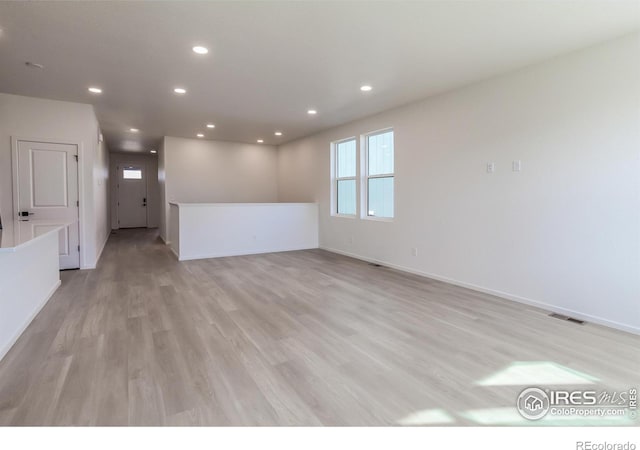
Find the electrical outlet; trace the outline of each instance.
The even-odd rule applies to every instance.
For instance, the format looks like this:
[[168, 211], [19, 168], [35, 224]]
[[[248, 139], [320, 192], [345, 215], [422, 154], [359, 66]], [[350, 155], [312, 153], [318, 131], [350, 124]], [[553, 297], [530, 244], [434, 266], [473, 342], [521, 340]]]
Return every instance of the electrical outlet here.
[[418, 256], [418, 249], [419, 248], [415, 247], [411, 249], [411, 253], [414, 257]]
[[495, 164], [494, 162], [491, 162], [487, 163], [487, 169], [486, 167], [487, 173], [494, 173], [495, 171]]

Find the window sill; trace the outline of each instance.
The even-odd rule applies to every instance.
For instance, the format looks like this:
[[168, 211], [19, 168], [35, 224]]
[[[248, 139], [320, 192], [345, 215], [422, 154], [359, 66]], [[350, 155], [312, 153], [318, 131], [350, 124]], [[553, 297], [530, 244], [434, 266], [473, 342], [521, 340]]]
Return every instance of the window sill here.
[[331, 217], [339, 218], [352, 219], [356, 219], [357, 215], [338, 214], [332, 214]]
[[363, 220], [367, 220], [381, 222], [394, 222], [394, 218], [381, 217], [369, 216], [363, 216], [362, 218]]

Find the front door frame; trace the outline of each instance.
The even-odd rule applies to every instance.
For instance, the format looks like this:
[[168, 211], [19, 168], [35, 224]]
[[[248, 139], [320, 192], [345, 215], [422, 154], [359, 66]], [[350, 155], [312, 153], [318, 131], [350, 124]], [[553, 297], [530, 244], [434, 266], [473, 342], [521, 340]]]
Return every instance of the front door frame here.
[[116, 219], [117, 229], [120, 229], [120, 209], [119, 200], [120, 186], [119, 188], [121, 167], [123, 169], [127, 166], [143, 166], [143, 179], [145, 190], [146, 199], [145, 218], [145, 224], [144, 228], [149, 228], [149, 187], [146, 161], [138, 162], [126, 160], [114, 162], [115, 173], [114, 179], [116, 186], [115, 193]]

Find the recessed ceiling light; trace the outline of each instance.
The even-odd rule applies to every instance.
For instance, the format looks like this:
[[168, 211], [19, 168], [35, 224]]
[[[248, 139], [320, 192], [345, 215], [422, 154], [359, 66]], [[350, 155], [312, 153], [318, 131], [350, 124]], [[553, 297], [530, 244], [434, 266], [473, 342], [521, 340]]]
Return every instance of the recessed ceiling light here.
[[207, 54], [209, 51], [206, 47], [200, 46], [195, 46], [192, 48], [193, 52], [194, 52], [201, 55]]
[[206, 124], [207, 128], [215, 128], [215, 125], [213, 124], [207, 124], [207, 126]]
[[197, 136], [199, 138], [203, 138], [204, 136], [204, 134], [200, 133], [198, 133]]
[[310, 115], [316, 115], [317, 113], [318, 112], [314, 109], [310, 109], [306, 112]]
[[155, 150], [150, 150], [150, 153], [154, 154], [158, 152]]
[[139, 129], [135, 128], [130, 128], [130, 130], [128, 131], [135, 133], [139, 132]]
[[265, 141], [263, 139], [259, 139], [258, 138], [257, 143], [262, 143]]
[[90, 87], [89, 86], [88, 91], [95, 94], [100, 94], [102, 93], [102, 89], [97, 87]]
[[173, 89], [176, 94], [184, 94], [186, 93], [186, 89], [180, 87], [177, 87]]
[[283, 133], [279, 131], [277, 131], [273, 134], [275, 134], [275, 136], [282, 136]]
[[372, 86], [368, 85], [364, 85], [360, 87], [360, 90], [364, 92], [367, 92], [372, 90]]

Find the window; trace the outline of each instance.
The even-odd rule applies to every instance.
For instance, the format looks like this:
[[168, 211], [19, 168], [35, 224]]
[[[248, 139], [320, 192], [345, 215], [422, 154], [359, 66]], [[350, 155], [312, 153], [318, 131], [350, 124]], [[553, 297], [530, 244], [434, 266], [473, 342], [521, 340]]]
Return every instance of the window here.
[[123, 169], [123, 179], [142, 179], [142, 170], [138, 169]]
[[350, 138], [332, 143], [332, 215], [357, 216], [360, 210], [359, 217], [375, 219], [390, 219], [394, 217], [394, 132], [390, 129], [361, 136], [359, 152], [356, 138]]
[[357, 162], [356, 153], [356, 142], [355, 138], [335, 143], [335, 153], [334, 155], [335, 165], [334, 169], [335, 173], [335, 199], [336, 197], [335, 213], [342, 215], [356, 215], [356, 203], [357, 199], [356, 192], [356, 166]]
[[390, 218], [394, 218], [394, 135], [392, 130], [385, 131], [365, 136], [366, 186], [366, 217]]

